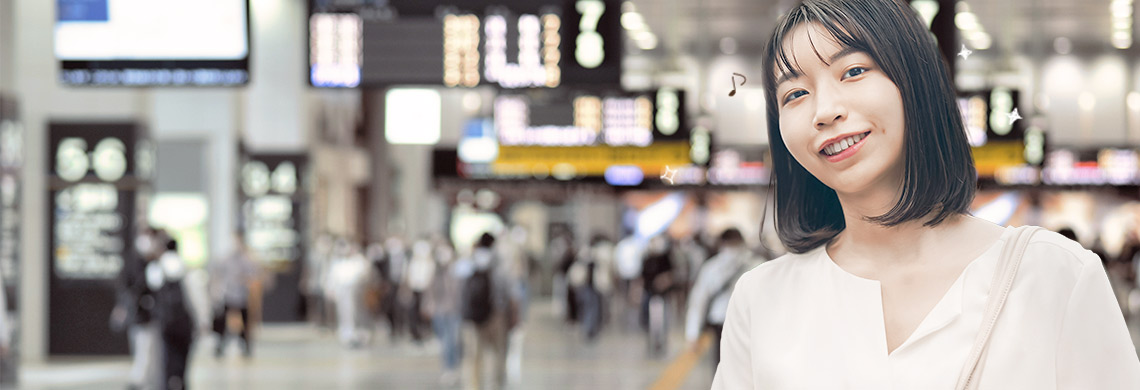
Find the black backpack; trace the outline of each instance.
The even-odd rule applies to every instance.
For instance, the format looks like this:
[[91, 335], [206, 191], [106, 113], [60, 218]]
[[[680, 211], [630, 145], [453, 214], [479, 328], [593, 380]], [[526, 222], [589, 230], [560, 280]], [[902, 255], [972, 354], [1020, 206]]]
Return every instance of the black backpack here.
[[490, 318], [493, 312], [492, 285], [491, 269], [482, 269], [476, 271], [464, 282], [463, 289], [462, 316], [464, 320], [472, 322], [477, 325], [481, 325], [487, 322]]

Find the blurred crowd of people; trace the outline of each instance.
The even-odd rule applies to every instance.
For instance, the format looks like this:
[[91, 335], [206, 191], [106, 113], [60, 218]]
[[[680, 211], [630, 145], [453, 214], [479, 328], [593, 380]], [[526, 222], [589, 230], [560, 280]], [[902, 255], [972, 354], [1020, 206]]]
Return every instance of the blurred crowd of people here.
[[[126, 258], [117, 280], [118, 292], [117, 303], [110, 316], [110, 324], [113, 329], [127, 333], [132, 353], [132, 363], [128, 380], [128, 389], [152, 389], [183, 390], [189, 388], [186, 377], [191, 348], [203, 329], [210, 328], [218, 334], [217, 355], [221, 356], [229, 332], [226, 319], [229, 312], [241, 313], [240, 335], [245, 356], [249, 357], [252, 352], [250, 337], [249, 304], [250, 286], [265, 276], [262, 270], [249, 256], [240, 233], [234, 237], [235, 249], [227, 256], [209, 263], [206, 274], [190, 270], [178, 250], [178, 241], [165, 230], [146, 227], [136, 237], [131, 255]], [[200, 296], [208, 296], [208, 302], [201, 302]]]
[[312, 321], [334, 331], [345, 348], [362, 348], [377, 343], [377, 332], [386, 331], [389, 345], [406, 340], [421, 346], [434, 334], [442, 364], [441, 383], [448, 386], [466, 383], [468, 388], [498, 388], [520, 381], [525, 324], [534, 284], [549, 285], [555, 314], [586, 344], [596, 342], [607, 327], [617, 325], [623, 332], [640, 330], [645, 333], [647, 357], [658, 358], [666, 356], [670, 321], [682, 320], [687, 341], [695, 343], [702, 332], [718, 334], [732, 286], [739, 275], [769, 257], [747, 247], [743, 236], [737, 229], [727, 229], [710, 245], [697, 238], [674, 240], [663, 235], [648, 239], [629, 236], [617, 241], [600, 234], [580, 243], [566, 228], [553, 234], [542, 253], [526, 249], [527, 230], [517, 227], [482, 234], [471, 248], [454, 248], [448, 240], [437, 237], [406, 242], [397, 237], [366, 245], [326, 235], [318, 238], [311, 250], [302, 283]]
[[[621, 333], [642, 332], [648, 359], [666, 357], [671, 323], [679, 322], [686, 342], [693, 350], [702, 334], [711, 335], [713, 370], [719, 358], [719, 336], [731, 292], [739, 275], [778, 254], [764, 248], [750, 248], [740, 231], [730, 227], [707, 241], [702, 234], [679, 240], [662, 234], [648, 239], [631, 235], [616, 241], [601, 233], [580, 241], [567, 229], [556, 229], [540, 252], [527, 248], [527, 230], [516, 226], [482, 234], [470, 248], [454, 248], [449, 240], [439, 237], [410, 241], [394, 236], [382, 242], [360, 244], [328, 235], [318, 237], [307, 256], [300, 287], [305, 297], [308, 320], [332, 331], [346, 348], [363, 349], [386, 337], [389, 346], [406, 340], [422, 347], [439, 347], [442, 385], [500, 389], [521, 380], [524, 331], [532, 294], [549, 292], [554, 315], [587, 346], [598, 341], [609, 328]], [[253, 356], [253, 289], [271, 280], [244, 246], [241, 234], [234, 235], [234, 249], [229, 255], [209, 261], [202, 272], [189, 271], [178, 253], [178, 242], [162, 229], [146, 228], [138, 236], [119, 278], [119, 302], [111, 316], [111, 326], [129, 334], [134, 361], [129, 377], [129, 389], [185, 389], [189, 349], [200, 334], [216, 333], [215, 355], [222, 357], [231, 338], [235, 335], [244, 357]], [[1110, 258], [1099, 249], [1126, 318], [1140, 315], [1140, 294], [1136, 276], [1140, 270], [1140, 237], [1132, 237], [1118, 258]], [[1060, 233], [1076, 239], [1072, 230], [1062, 229]]]

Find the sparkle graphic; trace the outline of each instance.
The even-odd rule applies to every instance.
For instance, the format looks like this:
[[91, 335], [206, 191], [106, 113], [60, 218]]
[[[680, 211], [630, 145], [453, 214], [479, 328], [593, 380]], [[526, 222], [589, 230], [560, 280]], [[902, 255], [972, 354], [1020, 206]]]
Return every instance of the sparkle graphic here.
[[665, 171], [660, 177], [663, 181], [668, 180], [669, 184], [672, 185], [674, 184], [674, 177], [678, 171], [676, 170], [672, 170], [667, 166], [665, 167]]
[[1014, 122], [1022, 118], [1019, 114], [1017, 108], [1014, 108], [1013, 111], [1008, 114], [1007, 114], [1009, 121], [1009, 125], [1011, 125], [1012, 126]]
[[964, 60], [969, 58], [968, 57], [974, 52], [970, 50], [963, 44], [962, 46], [962, 50], [958, 53], [958, 56], [961, 56]]

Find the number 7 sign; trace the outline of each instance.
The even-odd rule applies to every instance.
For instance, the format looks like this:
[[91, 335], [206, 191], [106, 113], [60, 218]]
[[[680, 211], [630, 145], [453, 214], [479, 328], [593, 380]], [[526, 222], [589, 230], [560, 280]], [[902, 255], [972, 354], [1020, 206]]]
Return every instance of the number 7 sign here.
[[619, 0], [565, 0], [563, 10], [563, 22], [560, 34], [565, 46], [561, 51], [564, 53], [562, 83], [567, 85], [598, 84], [620, 85], [623, 31], [620, 25], [621, 5]]

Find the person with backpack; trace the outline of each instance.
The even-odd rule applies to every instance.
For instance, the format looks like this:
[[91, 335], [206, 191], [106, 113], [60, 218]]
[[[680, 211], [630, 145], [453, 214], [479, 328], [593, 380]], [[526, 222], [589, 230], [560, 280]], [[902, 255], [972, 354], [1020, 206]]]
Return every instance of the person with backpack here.
[[741, 232], [735, 228], [729, 228], [722, 233], [719, 239], [719, 252], [701, 265], [690, 293], [685, 319], [685, 338], [689, 344], [695, 346], [700, 334], [708, 329], [713, 335], [712, 367], [714, 371], [720, 359], [719, 346], [721, 333], [730, 296], [737, 278], [751, 267], [752, 253], [745, 245]]
[[491, 354], [490, 364], [493, 366], [492, 389], [502, 389], [506, 383], [506, 363], [509, 331], [518, 323], [517, 300], [512, 296], [509, 278], [502, 272], [498, 257], [493, 250], [495, 238], [488, 233], [484, 233], [478, 241], [472, 254], [458, 262], [456, 272], [462, 281], [460, 309], [465, 324], [464, 334], [465, 350], [471, 353], [467, 360], [467, 388], [484, 389], [484, 383], [482, 375], [485, 362], [484, 355]]
[[183, 282], [187, 272], [183, 259], [178, 253], [178, 245], [176, 240], [170, 238], [165, 245], [166, 250], [158, 259], [147, 265], [146, 274], [147, 285], [155, 295], [156, 305], [155, 313], [158, 320], [164, 352], [163, 357], [164, 377], [163, 388], [167, 390], [184, 390], [188, 388], [186, 374], [190, 349], [193, 341], [196, 321], [190, 309], [191, 301]]

